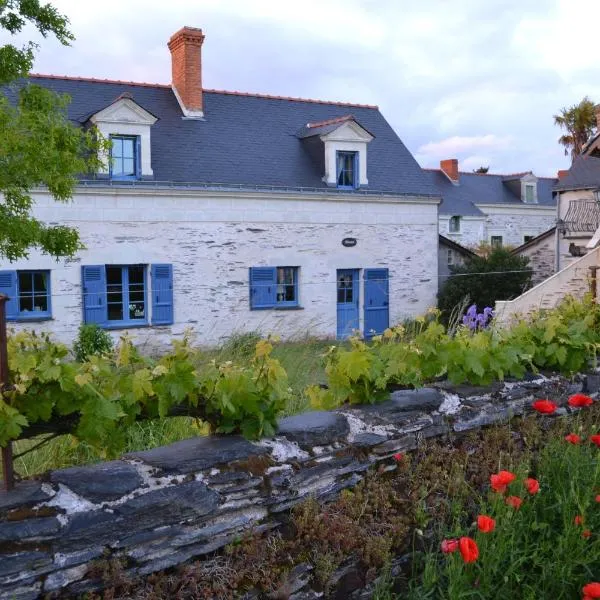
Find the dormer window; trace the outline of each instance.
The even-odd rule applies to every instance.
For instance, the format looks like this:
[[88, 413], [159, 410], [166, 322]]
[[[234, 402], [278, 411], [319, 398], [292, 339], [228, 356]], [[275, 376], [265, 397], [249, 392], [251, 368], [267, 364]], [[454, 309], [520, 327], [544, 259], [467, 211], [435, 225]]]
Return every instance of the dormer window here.
[[111, 143], [108, 156], [102, 156], [104, 164], [98, 175], [107, 176], [114, 180], [128, 180], [150, 178], [154, 177], [151, 162], [151, 128], [156, 123], [157, 118], [133, 100], [131, 94], [125, 92], [105, 108], [91, 116], [89, 121], [96, 126], [100, 134], [106, 138], [110, 139]]
[[535, 188], [535, 184], [525, 184], [524, 187], [524, 202], [527, 203], [535, 203], [536, 199], [535, 198], [536, 194], [535, 193], [536, 189]]
[[352, 115], [346, 115], [325, 120], [306, 123], [297, 135], [303, 142], [307, 151], [323, 171], [322, 179], [326, 185], [340, 189], [353, 190], [368, 185], [367, 170], [367, 146], [374, 137], [371, 133], [364, 128]]
[[449, 232], [452, 233], [458, 233], [460, 232], [461, 224], [461, 217], [459, 216], [452, 216], [449, 220]]
[[111, 135], [110, 176], [113, 179], [138, 179], [140, 176], [140, 141], [139, 136], [129, 136]]
[[338, 151], [336, 163], [337, 165], [337, 187], [341, 189], [356, 189], [358, 186], [358, 152], [342, 151]]

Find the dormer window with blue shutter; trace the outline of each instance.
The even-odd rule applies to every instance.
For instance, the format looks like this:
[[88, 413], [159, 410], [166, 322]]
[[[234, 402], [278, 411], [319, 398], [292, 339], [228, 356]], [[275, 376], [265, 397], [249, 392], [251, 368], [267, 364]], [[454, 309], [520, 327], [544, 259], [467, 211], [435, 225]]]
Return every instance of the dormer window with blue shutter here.
[[50, 279], [50, 272], [45, 270], [15, 270], [11, 271], [0, 271], [0, 293], [9, 297], [6, 306], [6, 319], [11, 320], [20, 320], [27, 321], [48, 319], [52, 317], [51, 306]]
[[110, 170], [110, 175], [111, 179], [120, 180], [140, 179], [141, 175], [141, 146], [139, 136], [129, 136], [111, 135]]
[[148, 287], [148, 265], [94, 265], [82, 267], [84, 322], [97, 324], [106, 328], [122, 328], [149, 325], [168, 325], [173, 323], [173, 299], [172, 264], [154, 264], [149, 267], [150, 275]]
[[280, 267], [250, 267], [250, 308], [254, 310], [277, 308], [281, 309], [290, 308], [297, 308], [299, 305], [298, 282], [299, 267], [282, 266]]

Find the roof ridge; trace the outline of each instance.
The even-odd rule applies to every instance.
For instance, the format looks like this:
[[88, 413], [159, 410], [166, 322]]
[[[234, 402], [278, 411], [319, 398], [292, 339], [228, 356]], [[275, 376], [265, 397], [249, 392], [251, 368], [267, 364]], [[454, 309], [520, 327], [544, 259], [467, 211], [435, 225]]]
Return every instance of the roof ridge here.
[[345, 122], [349, 120], [354, 120], [354, 116], [350, 114], [339, 117], [329, 119], [316, 122], [310, 122], [306, 124], [306, 128], [310, 129], [323, 127], [328, 125], [340, 123]]
[[[459, 171], [459, 174], [466, 175], [486, 176], [507, 177], [517, 176], [522, 175], [529, 174], [533, 174], [532, 170], [518, 173], [480, 173], [469, 171]], [[421, 167], [422, 170], [427, 171], [434, 171], [442, 173], [443, 172], [440, 168], [435, 168]], [[556, 177], [548, 176], [534, 176], [538, 179], [546, 179], [553, 180], [557, 179]]]
[[[290, 96], [285, 96], [247, 92], [223, 90], [203, 88], [203, 92], [208, 93], [249, 97], [254, 97], [267, 99], [280, 100], [339, 106], [374, 109], [379, 110], [378, 105], [363, 104], [347, 102], [323, 100]], [[43, 78], [99, 83], [127, 85], [168, 89], [173, 87], [169, 84], [139, 82], [124, 80], [62, 75], [51, 75], [36, 73], [30, 73], [27, 77], [34, 78]]]

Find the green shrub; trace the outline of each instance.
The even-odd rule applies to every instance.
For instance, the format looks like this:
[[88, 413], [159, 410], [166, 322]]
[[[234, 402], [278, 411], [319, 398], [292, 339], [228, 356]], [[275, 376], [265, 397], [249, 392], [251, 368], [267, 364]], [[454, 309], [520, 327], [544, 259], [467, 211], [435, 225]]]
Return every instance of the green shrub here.
[[531, 287], [532, 270], [529, 266], [529, 258], [514, 255], [508, 250], [504, 248], [495, 248], [486, 256], [476, 256], [463, 265], [450, 266], [452, 276], [449, 277], [441, 288], [438, 295], [438, 306], [442, 313], [442, 320], [447, 323], [454, 307], [462, 303], [466, 296], [481, 309], [487, 306], [494, 307], [497, 300], [509, 300], [515, 298]]
[[78, 362], [85, 362], [90, 356], [110, 353], [113, 349], [113, 341], [109, 333], [101, 328], [96, 324], [82, 324], [79, 329], [77, 339], [73, 345], [73, 350], [75, 357]]

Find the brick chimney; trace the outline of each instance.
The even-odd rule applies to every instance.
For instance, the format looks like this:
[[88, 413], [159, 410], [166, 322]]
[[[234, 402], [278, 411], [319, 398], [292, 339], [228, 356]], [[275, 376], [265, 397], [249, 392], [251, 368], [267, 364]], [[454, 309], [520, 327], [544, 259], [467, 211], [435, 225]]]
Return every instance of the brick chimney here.
[[168, 47], [171, 53], [172, 65], [172, 86], [184, 114], [187, 118], [203, 118], [202, 72], [201, 49], [205, 37], [200, 28], [184, 27], [172, 35], [168, 43]]
[[558, 170], [557, 173], [557, 178], [560, 180], [564, 178], [569, 172], [568, 168], [564, 170]]
[[459, 181], [458, 160], [456, 159], [448, 159], [440, 161], [440, 168], [446, 175], [454, 184], [458, 185]]

